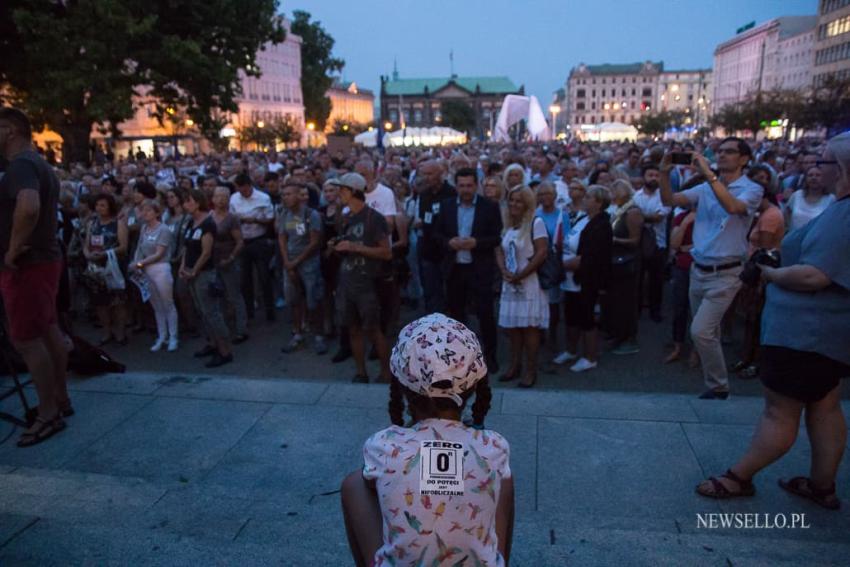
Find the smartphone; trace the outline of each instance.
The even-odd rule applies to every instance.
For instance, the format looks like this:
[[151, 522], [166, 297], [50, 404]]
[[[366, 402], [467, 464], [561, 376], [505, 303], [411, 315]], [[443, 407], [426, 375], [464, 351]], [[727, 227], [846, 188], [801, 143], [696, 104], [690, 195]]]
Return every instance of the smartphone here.
[[677, 165], [692, 165], [693, 156], [692, 152], [672, 152], [672, 164]]

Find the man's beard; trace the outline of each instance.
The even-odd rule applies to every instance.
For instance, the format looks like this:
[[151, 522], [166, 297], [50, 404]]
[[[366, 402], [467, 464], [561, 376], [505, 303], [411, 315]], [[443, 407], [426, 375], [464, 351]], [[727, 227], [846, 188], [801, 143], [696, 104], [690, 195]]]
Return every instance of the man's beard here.
[[653, 181], [649, 182], [645, 182], [645, 187], [649, 189], [654, 190], [658, 188], [659, 184], [657, 181]]

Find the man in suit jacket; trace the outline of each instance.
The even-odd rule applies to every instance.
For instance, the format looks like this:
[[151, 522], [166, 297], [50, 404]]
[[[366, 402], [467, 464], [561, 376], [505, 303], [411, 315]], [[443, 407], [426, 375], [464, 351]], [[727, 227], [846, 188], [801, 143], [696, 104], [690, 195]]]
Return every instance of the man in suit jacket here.
[[491, 374], [497, 372], [496, 353], [497, 332], [496, 328], [493, 285], [497, 270], [494, 250], [500, 243], [502, 227], [499, 205], [477, 194], [477, 171], [471, 168], [462, 168], [454, 175], [457, 197], [446, 199], [440, 203], [440, 213], [435, 222], [433, 234], [436, 242], [443, 252], [442, 272], [445, 280], [448, 315], [463, 322], [467, 307], [473, 300], [479, 324], [482, 347]]

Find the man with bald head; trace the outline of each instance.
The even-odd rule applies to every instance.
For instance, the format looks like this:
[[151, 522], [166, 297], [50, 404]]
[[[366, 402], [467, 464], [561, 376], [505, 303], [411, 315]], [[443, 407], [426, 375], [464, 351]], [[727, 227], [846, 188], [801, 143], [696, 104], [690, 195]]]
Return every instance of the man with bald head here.
[[418, 205], [416, 209], [417, 217], [413, 224], [419, 237], [418, 246], [418, 256], [419, 270], [425, 303], [427, 313], [442, 312], [445, 307], [445, 299], [444, 280], [441, 269], [441, 263], [444, 253], [432, 234], [436, 218], [440, 211], [440, 202], [445, 199], [453, 198], [456, 194], [454, 188], [444, 180], [445, 172], [442, 164], [432, 159], [419, 164], [417, 171], [421, 190], [417, 197]]

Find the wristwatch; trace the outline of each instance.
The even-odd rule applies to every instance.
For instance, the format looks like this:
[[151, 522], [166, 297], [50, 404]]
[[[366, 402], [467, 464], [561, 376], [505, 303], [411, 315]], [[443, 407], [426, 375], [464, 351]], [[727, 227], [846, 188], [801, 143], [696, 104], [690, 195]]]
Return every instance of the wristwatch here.
[[708, 181], [710, 184], [715, 182], [719, 180], [718, 176], [716, 175], [715, 175], [708, 179]]
[[136, 267], [139, 269], [143, 269], [144, 266], [142, 262], [140, 261], [141, 262], [137, 262]]

